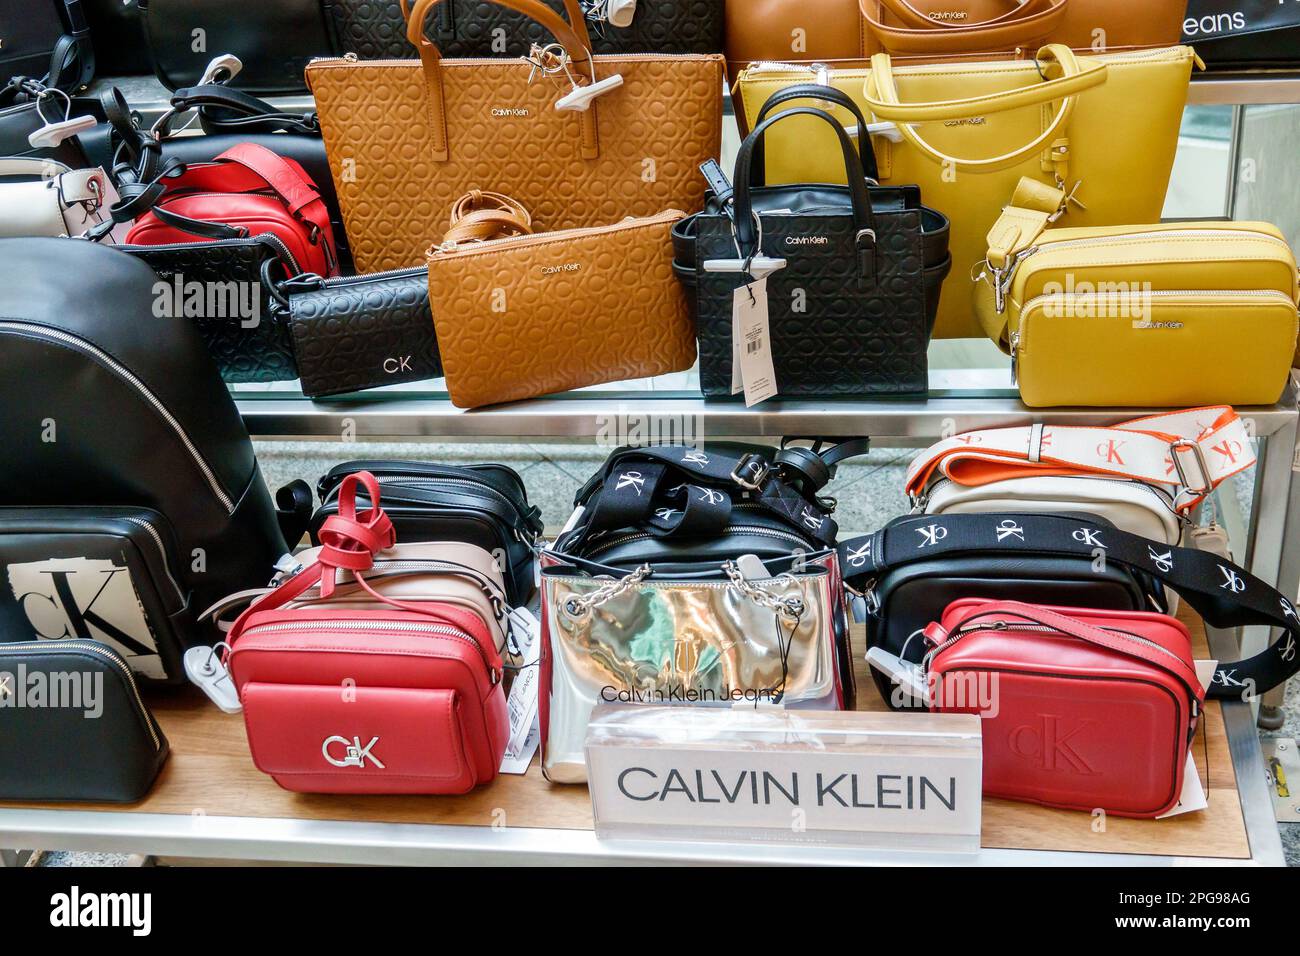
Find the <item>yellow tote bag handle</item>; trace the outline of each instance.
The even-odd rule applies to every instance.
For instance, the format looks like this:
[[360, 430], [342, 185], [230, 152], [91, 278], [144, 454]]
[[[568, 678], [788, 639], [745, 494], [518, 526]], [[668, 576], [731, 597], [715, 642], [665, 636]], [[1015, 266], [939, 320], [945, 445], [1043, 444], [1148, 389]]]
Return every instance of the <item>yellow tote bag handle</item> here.
[[[961, 99], [904, 104], [900, 100], [889, 54], [875, 54], [871, 60], [871, 72], [865, 83], [864, 101], [877, 119], [893, 121], [902, 137], [935, 162], [970, 172], [992, 172], [1013, 166], [1031, 157], [1056, 140], [1067, 123], [1073, 110], [1074, 96], [1106, 81], [1106, 64], [1096, 61], [1080, 61], [1069, 47], [1051, 43], [1038, 51], [1037, 58], [1040, 67], [1054, 63], [1061, 68], [1062, 76], [1017, 90]], [[1060, 99], [1060, 105], [1052, 120], [1039, 136], [1015, 150], [995, 157], [971, 159], [950, 156], [927, 143], [910, 125], [967, 118], [1046, 104]]]

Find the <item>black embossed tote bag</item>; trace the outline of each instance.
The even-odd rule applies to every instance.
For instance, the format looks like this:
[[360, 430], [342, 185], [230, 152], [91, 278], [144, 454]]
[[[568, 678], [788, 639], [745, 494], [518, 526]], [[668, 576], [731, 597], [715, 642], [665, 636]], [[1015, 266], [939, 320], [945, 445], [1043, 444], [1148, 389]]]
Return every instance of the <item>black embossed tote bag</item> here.
[[[706, 396], [729, 396], [741, 389], [732, 367], [754, 343], [744, 334], [733, 336], [733, 315], [738, 292], [758, 281], [766, 295], [767, 332], [777, 397], [911, 396], [927, 391], [927, 351], [940, 286], [949, 269], [946, 217], [922, 206], [919, 188], [871, 186], [858, 151], [871, 155], [865, 138], [858, 145], [830, 114], [811, 107], [798, 107], [759, 122], [737, 154], [733, 188], [715, 164], [705, 164], [710, 187], [704, 211], [680, 224], [675, 235], [675, 268], [696, 308], [701, 388]], [[760, 147], [768, 128], [791, 115], [814, 115], [834, 127], [841, 145], [849, 185], [809, 184], [763, 186]]]

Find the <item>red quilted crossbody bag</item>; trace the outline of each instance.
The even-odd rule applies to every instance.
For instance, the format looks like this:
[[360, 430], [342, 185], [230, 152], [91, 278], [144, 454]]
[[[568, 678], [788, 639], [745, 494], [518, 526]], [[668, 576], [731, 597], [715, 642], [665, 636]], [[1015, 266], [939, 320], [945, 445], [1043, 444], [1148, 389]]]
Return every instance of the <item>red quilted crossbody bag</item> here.
[[939, 624], [932, 624], [923, 632], [931, 647], [927, 658], [933, 710], [982, 715], [984, 794], [1051, 806], [1135, 817], [1156, 817], [1172, 809], [1178, 803], [1186, 759], [1205, 696], [1194, 668], [1188, 631], [1177, 619], [1158, 613], [1043, 607], [1018, 602], [963, 599], [948, 605]]
[[[319, 559], [249, 606], [229, 631], [227, 661], [242, 703], [251, 752], [256, 766], [289, 790], [307, 792], [459, 794], [495, 778], [508, 738], [507, 709], [502, 687], [502, 662], [487, 624], [475, 612], [447, 603], [402, 601], [379, 595], [360, 573], [371, 568], [375, 553], [394, 546], [393, 524], [379, 506], [379, 483], [364, 472], [345, 477], [338, 495], [338, 512], [321, 526]], [[383, 608], [350, 610], [329, 606], [338, 569], [345, 569]], [[321, 599], [301, 607], [283, 608], [319, 582]], [[373, 508], [356, 512], [357, 485], [364, 485]]]

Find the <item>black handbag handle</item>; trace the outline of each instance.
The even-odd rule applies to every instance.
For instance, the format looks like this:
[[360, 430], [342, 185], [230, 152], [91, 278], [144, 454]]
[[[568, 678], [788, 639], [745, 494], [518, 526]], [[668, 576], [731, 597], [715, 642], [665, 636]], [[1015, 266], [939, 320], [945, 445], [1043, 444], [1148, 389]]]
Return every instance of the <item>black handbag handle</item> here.
[[867, 275], [875, 275], [876, 233], [871, 201], [862, 166], [853, 143], [844, 128], [829, 113], [810, 107], [797, 107], [768, 118], [757, 125], [741, 145], [736, 160], [734, 180], [735, 229], [739, 255], [743, 258], [760, 254], [758, 228], [751, 197], [751, 175], [754, 150], [772, 126], [789, 118], [803, 115], [815, 117], [830, 125], [838, 136], [847, 174], [847, 188], [851, 201], [855, 226], [854, 243], [859, 256], [860, 272]]
[[175, 90], [170, 101], [171, 109], [178, 114], [193, 109], [198, 110], [200, 123], [204, 131], [209, 134], [224, 132], [247, 133], [265, 133], [286, 132], [313, 135], [320, 135], [320, 125], [316, 112], [299, 113], [283, 112], [263, 100], [242, 91], [220, 84], [213, 83]]
[[[878, 167], [871, 138], [867, 130], [868, 125], [861, 110], [848, 94], [836, 88], [813, 83], [805, 83], [786, 87], [773, 94], [763, 103], [756, 118], [756, 125], [762, 122], [773, 108], [783, 103], [801, 99], [817, 100], [834, 104], [850, 112], [857, 122], [857, 148], [865, 176], [871, 183], [878, 183], [879, 178]], [[766, 184], [765, 164], [761, 143], [755, 148], [751, 185], [761, 186]]]
[[1271, 586], [1230, 561], [1209, 552], [1172, 546], [1075, 517], [1013, 513], [921, 515], [895, 521], [873, 534], [841, 542], [838, 550], [845, 581], [856, 589], [865, 590], [887, 570], [938, 556], [977, 555], [1069, 556], [1113, 562], [1156, 579], [1171, 587], [1211, 626], [1222, 628], [1261, 624], [1284, 628], [1282, 635], [1263, 652], [1242, 662], [1218, 662], [1207, 696], [1220, 699], [1249, 699], [1282, 684], [1300, 669], [1300, 614], [1290, 600]]

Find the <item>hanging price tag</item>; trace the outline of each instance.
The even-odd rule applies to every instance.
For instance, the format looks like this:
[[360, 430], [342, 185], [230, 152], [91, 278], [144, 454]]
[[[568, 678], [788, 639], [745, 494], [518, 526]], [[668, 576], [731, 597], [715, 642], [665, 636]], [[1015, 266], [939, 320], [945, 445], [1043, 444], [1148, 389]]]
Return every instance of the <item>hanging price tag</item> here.
[[[737, 351], [746, 407], [752, 406], [777, 394], [777, 389], [770, 337], [767, 289], [767, 281], [764, 277], [735, 290], [733, 301], [733, 362]], [[733, 366], [733, 391], [735, 383]]]

